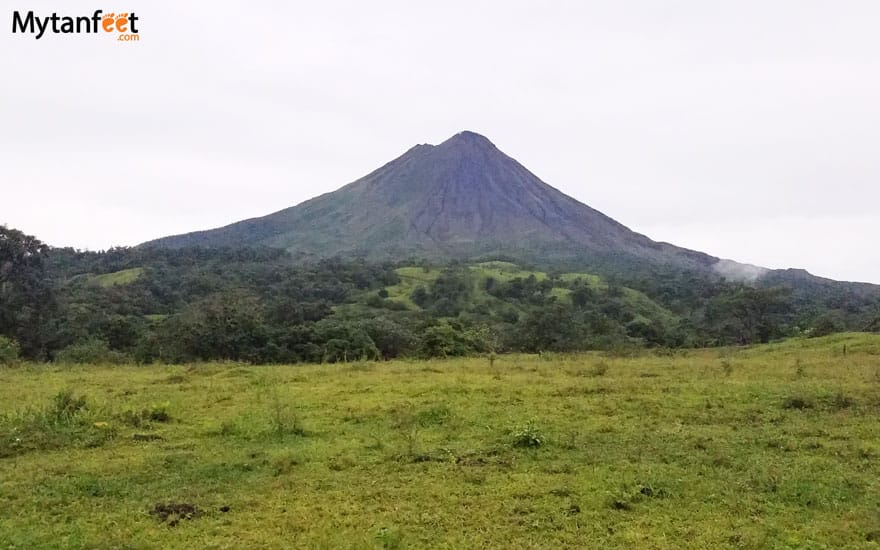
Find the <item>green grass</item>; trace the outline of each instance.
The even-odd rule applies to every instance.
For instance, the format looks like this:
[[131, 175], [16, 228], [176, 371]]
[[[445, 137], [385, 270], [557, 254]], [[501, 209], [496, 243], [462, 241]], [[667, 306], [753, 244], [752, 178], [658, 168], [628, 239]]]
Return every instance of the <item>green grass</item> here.
[[491, 368], [487, 359], [264, 367], [217, 364], [158, 367], [25, 366], [0, 373], [0, 548], [133, 548], [164, 547], [357, 548], [871, 548], [880, 537], [880, 336], [850, 334], [743, 349], [698, 350], [620, 359], [599, 354], [498, 357]]
[[105, 274], [91, 276], [89, 281], [102, 287], [106, 287], [129, 284], [139, 279], [145, 270], [142, 268], [133, 268]]
[[433, 281], [438, 277], [441, 272], [439, 269], [426, 269], [419, 267], [404, 267], [396, 270], [400, 278], [400, 283], [387, 288], [389, 294], [388, 298], [392, 300], [404, 303], [411, 309], [419, 309], [417, 305], [413, 303], [410, 297], [417, 287], [422, 286], [428, 288]]
[[[525, 270], [513, 263], [498, 261], [492, 261], [475, 264], [467, 267], [474, 276], [474, 302], [495, 305], [503, 303], [485, 291], [485, 282], [490, 277], [502, 282], [508, 282], [516, 278], [526, 278], [533, 274], [538, 281], [545, 280], [548, 276], [546, 272]], [[389, 299], [405, 304], [409, 309], [419, 309], [409, 296], [420, 286], [428, 288], [443, 270], [436, 268], [404, 267], [395, 270], [400, 277], [400, 283], [387, 288]], [[623, 287], [624, 298], [635, 314], [647, 319], [656, 319], [673, 324], [677, 319], [674, 314], [639, 291]], [[558, 277], [567, 284], [579, 279], [590, 286], [600, 289], [605, 289], [609, 286], [597, 275], [586, 273], [563, 273]], [[550, 294], [563, 302], [569, 302], [571, 292], [564, 288], [553, 288]]]

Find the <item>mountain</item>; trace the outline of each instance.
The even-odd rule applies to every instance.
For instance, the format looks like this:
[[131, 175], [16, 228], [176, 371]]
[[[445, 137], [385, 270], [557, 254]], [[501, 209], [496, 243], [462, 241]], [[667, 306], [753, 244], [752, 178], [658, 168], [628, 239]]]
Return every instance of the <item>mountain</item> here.
[[482, 136], [466, 130], [437, 145], [419, 145], [368, 175], [337, 190], [267, 216], [238, 222], [221, 228], [158, 239], [145, 245], [174, 248], [192, 246], [215, 247], [261, 246], [285, 248], [298, 258], [317, 258], [337, 255], [360, 256], [376, 259], [414, 257], [466, 259], [496, 257], [594, 267], [650, 264], [702, 270], [716, 267], [740, 278], [753, 278], [763, 270], [655, 241], [631, 230], [607, 216], [549, 186]]

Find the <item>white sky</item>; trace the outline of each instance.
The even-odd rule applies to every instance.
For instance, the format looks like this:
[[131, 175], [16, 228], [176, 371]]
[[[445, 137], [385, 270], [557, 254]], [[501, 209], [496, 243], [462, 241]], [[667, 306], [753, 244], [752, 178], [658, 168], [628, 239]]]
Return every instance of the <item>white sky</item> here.
[[[0, 222], [36, 235], [52, 245], [99, 249], [220, 225], [282, 209], [357, 179], [419, 143], [437, 143], [466, 128], [483, 134], [549, 184], [648, 236], [735, 260], [774, 268], [799, 266], [821, 276], [880, 283], [880, 256], [874, 243], [880, 232], [880, 7], [877, 1], [518, 1], [326, 1], [320, 2], [119, 0], [113, 6], [83, 0], [0, 2]], [[140, 43], [117, 43], [107, 35], [45, 35], [41, 40], [11, 32], [13, 9], [33, 9], [37, 15], [89, 15], [96, 9], [137, 12]]]

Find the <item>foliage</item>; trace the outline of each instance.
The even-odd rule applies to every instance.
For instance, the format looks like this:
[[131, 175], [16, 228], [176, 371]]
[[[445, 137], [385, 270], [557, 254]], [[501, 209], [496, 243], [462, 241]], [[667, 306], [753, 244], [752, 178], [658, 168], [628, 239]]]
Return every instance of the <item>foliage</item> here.
[[41, 359], [45, 357], [51, 342], [55, 304], [54, 296], [45, 269], [44, 261], [50, 249], [40, 241], [17, 230], [0, 225], [0, 335], [15, 339], [25, 357]]
[[515, 427], [511, 431], [512, 446], [522, 448], [534, 448], [542, 446], [546, 441], [545, 437], [534, 420], [530, 420], [524, 425]]
[[800, 284], [797, 275], [771, 277], [779, 286], [733, 284], [711, 275], [645, 267], [603, 277], [588, 273], [539, 270], [502, 261], [431, 266], [428, 262], [372, 263], [357, 259], [300, 262], [284, 251], [271, 249], [116, 248], [101, 253], [49, 248], [21, 232], [4, 228], [0, 232], [0, 336], [18, 341], [21, 356], [28, 360], [91, 363], [127, 361], [173, 363], [226, 360], [256, 363], [342, 362], [409, 357], [454, 357], [481, 353], [607, 351], [617, 353], [647, 347], [675, 348], [756, 344], [799, 334], [820, 335], [840, 330], [875, 328], [880, 299], [860, 286], [851, 291], [814, 282]]
[[36, 451], [45, 451], [68, 448], [93, 448], [101, 445], [114, 437], [115, 430], [105, 422], [95, 422], [86, 407], [86, 398], [82, 396], [75, 396], [71, 390], [64, 390], [54, 396], [49, 405], [38, 408], [26, 408], [15, 411], [4, 411], [0, 416], [0, 459]]
[[16, 364], [20, 355], [20, 348], [17, 342], [10, 338], [0, 335], [0, 365], [8, 366]]
[[56, 361], [63, 363], [76, 364], [122, 364], [132, 361], [129, 357], [122, 353], [114, 350], [110, 348], [107, 342], [96, 338], [92, 338], [71, 345], [56, 353]]

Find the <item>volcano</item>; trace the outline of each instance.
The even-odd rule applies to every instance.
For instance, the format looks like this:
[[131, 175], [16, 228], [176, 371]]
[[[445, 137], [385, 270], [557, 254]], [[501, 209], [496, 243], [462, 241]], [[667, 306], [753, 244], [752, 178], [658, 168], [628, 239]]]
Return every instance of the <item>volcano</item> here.
[[428, 258], [433, 259], [482, 259], [496, 257], [546, 264], [566, 264], [599, 269], [610, 266], [616, 270], [629, 266], [649, 264], [700, 270], [716, 269], [752, 278], [762, 274], [763, 270], [659, 242], [631, 230], [607, 216], [551, 187], [480, 134], [464, 131], [437, 145], [418, 145], [368, 175], [337, 190], [266, 216], [245, 220], [224, 227], [158, 239], [145, 245], [163, 247], [229, 247], [262, 246], [282, 248], [303, 259], [340, 256], [376, 259]]

